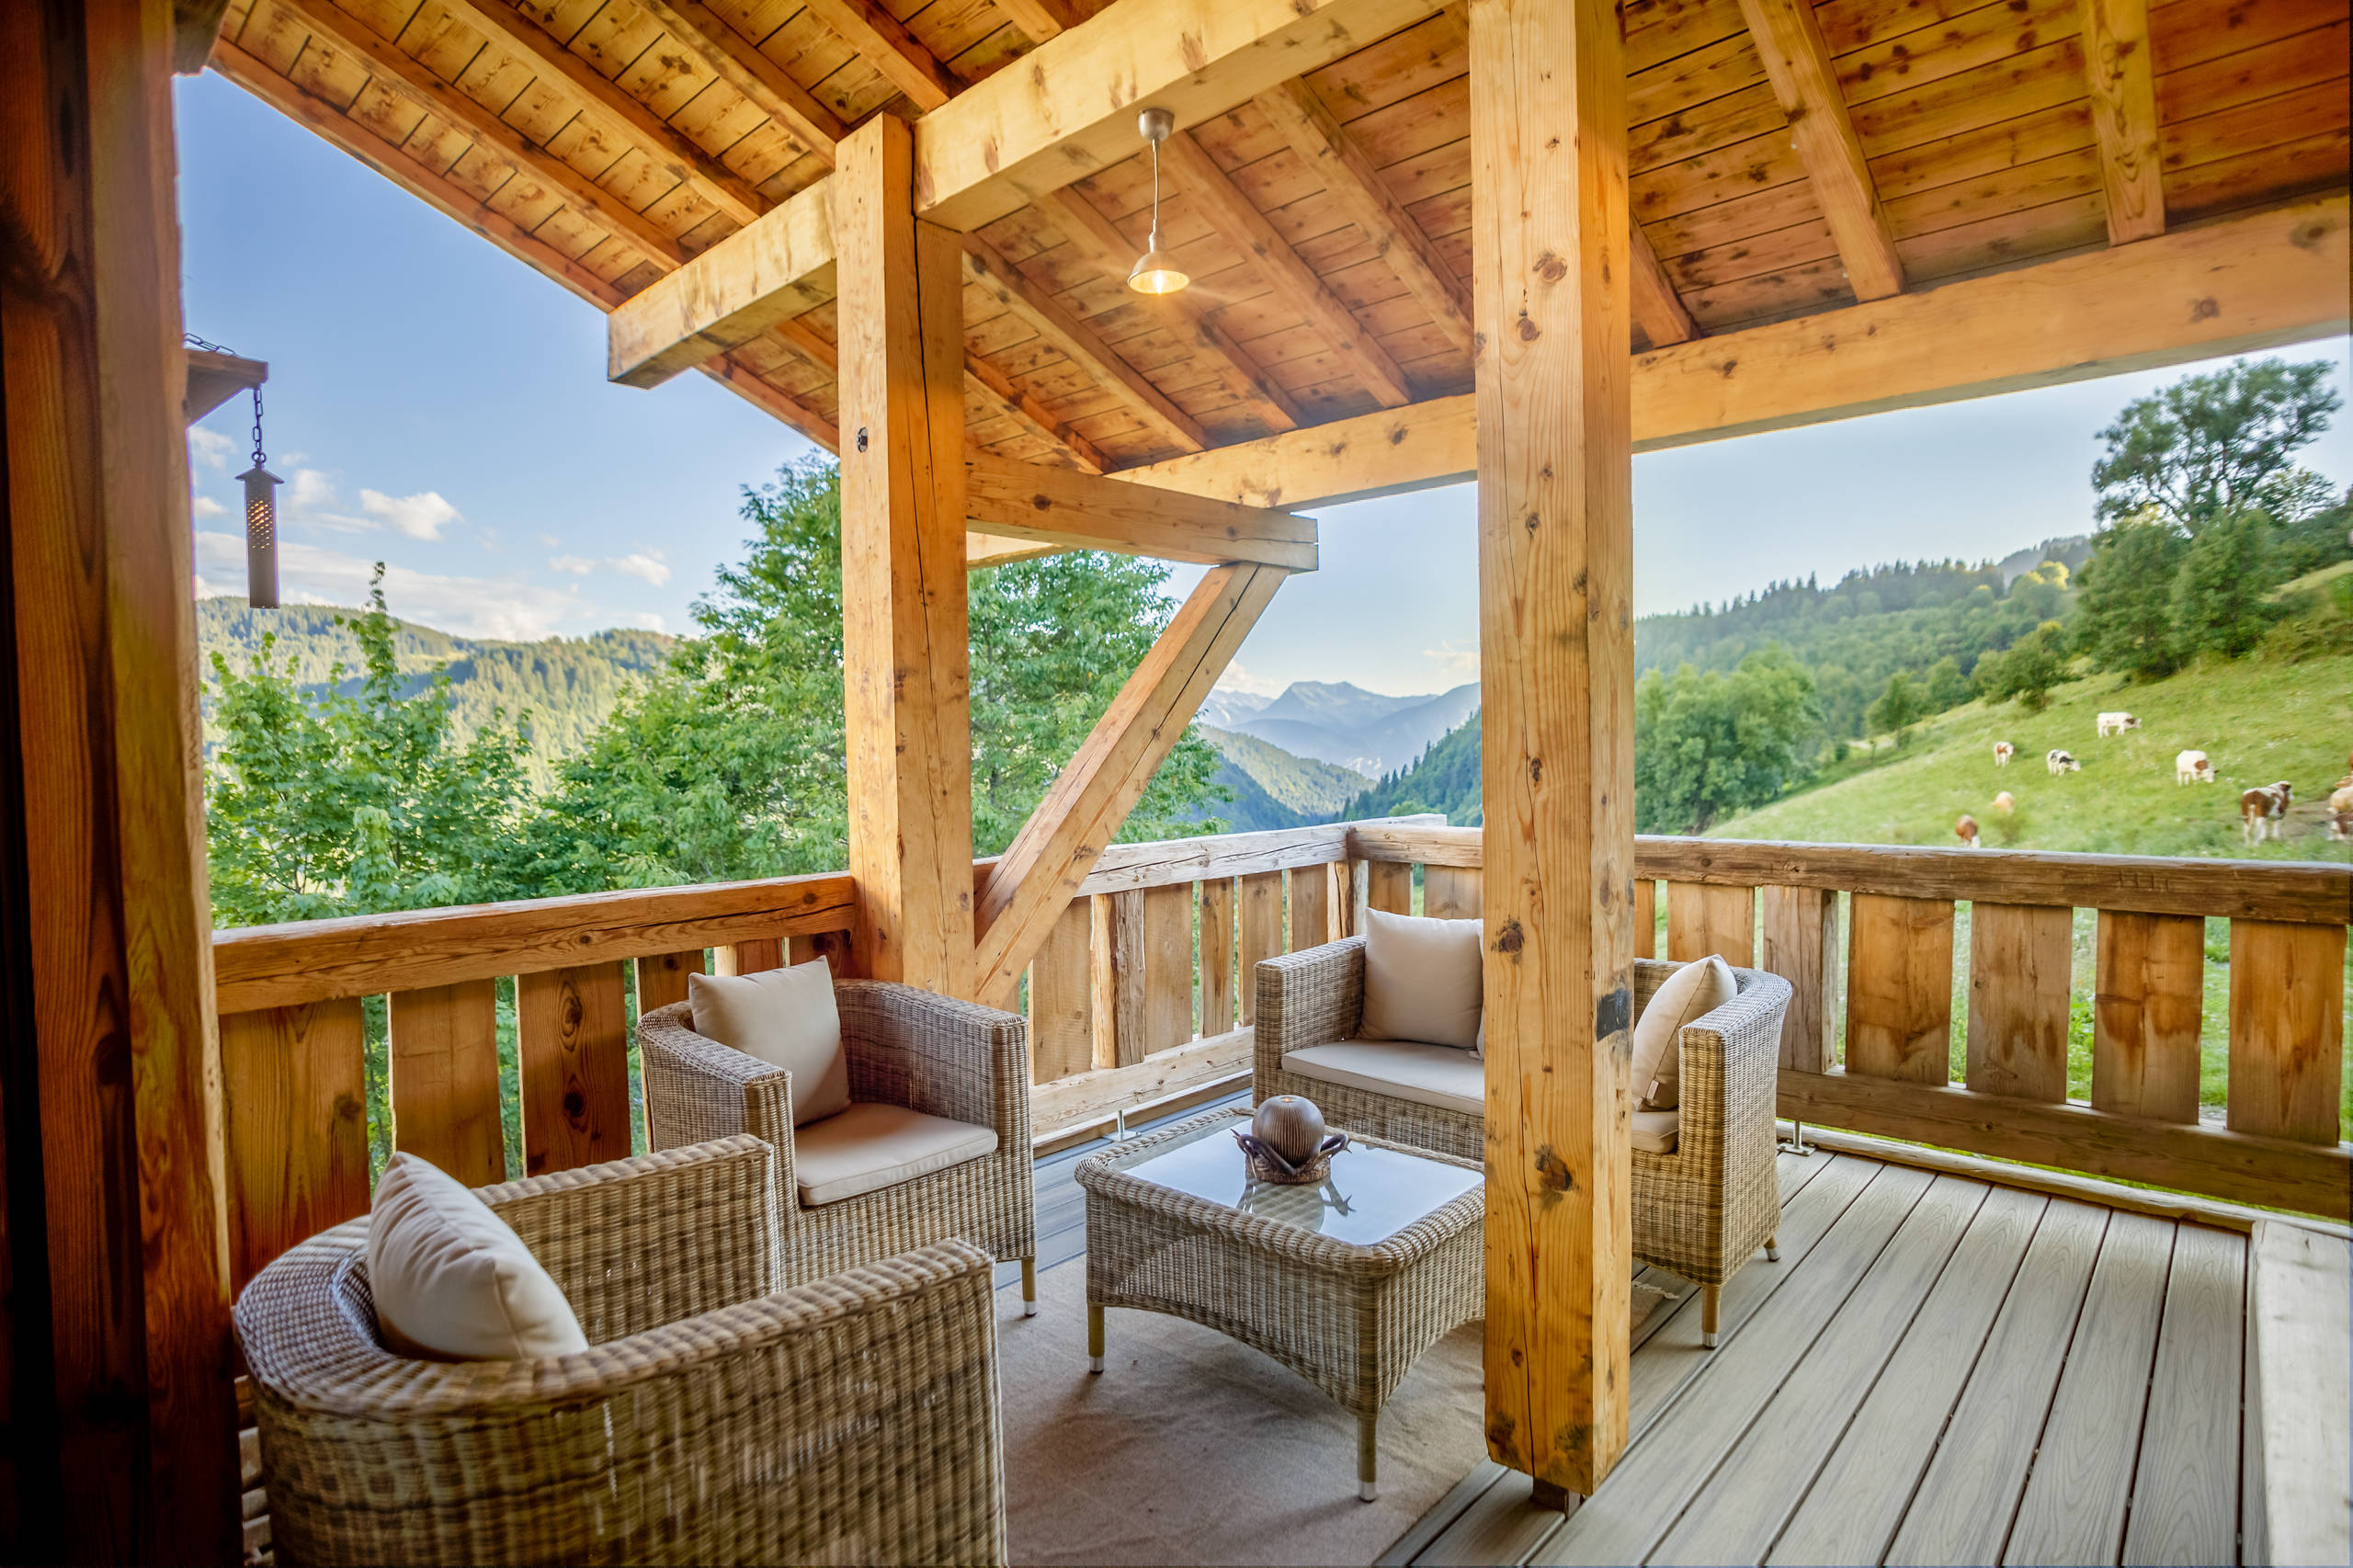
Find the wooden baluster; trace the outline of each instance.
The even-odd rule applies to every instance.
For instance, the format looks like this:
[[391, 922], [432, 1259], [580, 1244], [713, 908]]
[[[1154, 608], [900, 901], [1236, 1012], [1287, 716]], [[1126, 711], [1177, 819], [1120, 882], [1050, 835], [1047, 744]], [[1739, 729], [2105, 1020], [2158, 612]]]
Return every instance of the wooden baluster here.
[[1114, 1060], [1107, 1063], [1097, 1055], [1097, 1065], [1132, 1065], [1147, 1055], [1150, 1023], [1145, 992], [1148, 955], [1145, 894], [1142, 891], [1128, 891], [1110, 895], [1110, 1006], [1113, 1017]]
[[1949, 1083], [1954, 909], [1950, 902], [1856, 893], [1851, 902], [1846, 1059], [1849, 1073], [1935, 1085]]
[[1194, 1038], [1195, 973], [1193, 959], [1194, 885], [1187, 883], [1149, 889], [1144, 893], [1145, 1013], [1142, 1051], [1146, 1055], [1186, 1043]]
[[1410, 915], [1412, 911], [1412, 866], [1406, 863], [1389, 861], [1374, 861], [1368, 864], [1368, 902], [1370, 908], [1399, 915]]
[[1234, 882], [1231, 877], [1199, 882], [1199, 966], [1200, 1028], [1204, 1035], [1219, 1034], [1233, 1029], [1235, 1016], [1234, 947]]
[[1347, 858], [1334, 866], [1335, 887], [1334, 939], [1340, 940], [1359, 934], [1362, 928], [1361, 911], [1366, 906], [1369, 893], [1369, 863], [1361, 859]]
[[1424, 871], [1424, 915], [1432, 918], [1478, 918], [1481, 909], [1481, 872], [1474, 869], [1427, 865]]
[[[1332, 868], [1326, 864], [1293, 869], [1287, 873], [1289, 950], [1297, 953], [1332, 941]], [[1205, 1020], [1204, 1033], [1213, 1032]]]
[[[1793, 993], [1781, 1036], [1779, 1065], [1791, 1070], [1819, 1073], [1835, 1066], [1838, 939], [1836, 893], [1823, 889], [1770, 886], [1761, 889], [1761, 967], [1790, 981]], [[1647, 927], [1648, 913], [1642, 895], [1651, 884], [1637, 884], [1638, 937]]]
[[363, 1011], [359, 998], [224, 1015], [219, 1024], [227, 1125], [232, 1289], [240, 1291], [263, 1267], [299, 1241], [369, 1210], [370, 1197]]
[[2190, 1125], [2198, 1121], [2204, 970], [2204, 920], [2196, 917], [2101, 911], [2097, 918], [2094, 1012], [2094, 1058], [2091, 1102], [2097, 1110], [2154, 1120]]
[[1966, 1083], [1972, 1091], [2051, 1103], [2066, 1099], [2073, 910], [2067, 908], [1973, 902], [1966, 1027]]
[[1283, 952], [1282, 872], [1262, 872], [1240, 878], [1238, 893], [1237, 985], [1240, 1023], [1247, 1024], [1255, 1020], [1256, 969], [1257, 962]]
[[1111, 895], [1092, 895], [1086, 900], [1089, 909], [1089, 984], [1092, 1018], [1092, 1066], [1097, 1070], [1118, 1065], [1117, 947], [1118, 923]]
[[786, 941], [784, 951], [784, 961], [794, 966], [823, 958], [828, 962], [830, 972], [838, 978], [846, 973], [848, 956], [848, 933], [845, 931], [792, 937]]
[[1655, 880], [1639, 877], [1634, 882], [1634, 954], [1637, 958], [1651, 959], [1655, 957], [1656, 935]]
[[1080, 897], [1067, 905], [1029, 971], [1032, 1082], [1044, 1083], [1087, 1071], [1094, 1063], [1094, 995], [1092, 973], [1092, 901]]
[[704, 950], [698, 949], [677, 952], [641, 956], [634, 960], [637, 984], [637, 1003], [640, 1015], [688, 999], [689, 989], [688, 976], [706, 972]]
[[495, 980], [483, 979], [390, 995], [388, 1066], [396, 1148], [428, 1161], [468, 1187], [478, 1187], [506, 1179], [501, 1118]]
[[785, 961], [783, 939], [771, 937], [754, 939], [719, 947], [714, 951], [717, 973], [728, 976], [740, 976], [784, 967]]
[[1735, 967], [1755, 967], [1755, 892], [1754, 888], [1677, 882], [1668, 884], [1668, 959], [1683, 963], [1715, 954]]
[[2230, 1130], [2330, 1145], [2340, 1140], [2344, 967], [2347, 927], [2234, 919], [2231, 929], [2229, 1008], [2230, 1026], [2227, 1117]]
[[517, 983], [525, 1174], [544, 1175], [627, 1156], [631, 1151], [631, 1111], [627, 1065], [628, 1028], [624, 1015], [622, 972], [618, 963], [604, 962], [521, 975]]

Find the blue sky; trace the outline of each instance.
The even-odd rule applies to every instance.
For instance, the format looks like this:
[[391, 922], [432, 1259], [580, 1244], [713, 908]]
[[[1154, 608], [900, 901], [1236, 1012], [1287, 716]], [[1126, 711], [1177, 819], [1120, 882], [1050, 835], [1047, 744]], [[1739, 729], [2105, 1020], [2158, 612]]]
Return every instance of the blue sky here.
[[[604, 381], [604, 316], [218, 75], [177, 83], [188, 327], [272, 366], [265, 398], [269, 466], [284, 479], [281, 575], [288, 598], [356, 603], [379, 559], [394, 613], [463, 634], [529, 639], [620, 625], [690, 631], [690, 604], [743, 550], [740, 491], [814, 448], [700, 375], [642, 392]], [[2186, 367], [1647, 455], [1635, 460], [1637, 609], [1643, 614], [1733, 596], [1767, 582], [1903, 557], [1992, 557], [2088, 525], [2095, 434], [2125, 402], [2186, 372]], [[1476, 676], [1476, 594], [1472, 492], [1466, 486], [1324, 510], [1324, 569], [1288, 583], [1242, 650], [1228, 683], [1271, 691], [1294, 679], [1343, 680], [1392, 694], [1437, 690]], [[247, 465], [249, 404], [234, 399], [191, 434], [199, 591], [243, 592], [236, 474]], [[2344, 421], [2302, 460], [2341, 483], [2353, 475], [2353, 420]], [[2335, 360], [2339, 391], [2353, 403], [2346, 338], [2291, 351]]]

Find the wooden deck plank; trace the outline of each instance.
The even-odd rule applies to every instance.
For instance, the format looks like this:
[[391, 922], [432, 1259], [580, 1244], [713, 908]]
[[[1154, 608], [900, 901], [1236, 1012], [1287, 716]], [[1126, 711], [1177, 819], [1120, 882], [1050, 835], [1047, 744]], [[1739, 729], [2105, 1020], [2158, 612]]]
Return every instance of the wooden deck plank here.
[[1806, 1258], [1780, 1266], [1789, 1278], [1756, 1312], [1743, 1333], [1714, 1350], [1671, 1406], [1597, 1490], [1529, 1559], [1542, 1564], [1614, 1564], [1642, 1561], [1684, 1506], [1706, 1485], [1724, 1453], [1799, 1364], [1838, 1304], [1847, 1301], [1937, 1179], [1916, 1171], [1883, 1165]]
[[2119, 1560], [2177, 1226], [2149, 1216], [2119, 1212], [2110, 1219], [2095, 1274], [2002, 1560], [2019, 1564], [2112, 1564]]
[[1945, 1269], [1990, 1190], [1982, 1183], [1940, 1176], [1922, 1199], [1791, 1373], [1745, 1431], [1735, 1436], [1724, 1459], [1647, 1561], [1675, 1563], [1759, 1562], [1877, 1380]]
[[2103, 1209], [2061, 1200], [2051, 1204], [1943, 1437], [1885, 1561], [1892, 1564], [1984, 1563], [1995, 1561], [2006, 1535], [2038, 1436], [2043, 1426], [2111, 1212]]
[[2246, 1239], [2230, 1232], [2186, 1223], [2177, 1229], [2121, 1561], [2129, 1568], [2144, 1565], [2230, 1563], [2236, 1558]]
[[1766, 1560], [1776, 1564], [1876, 1562], [1897, 1530], [1949, 1415], [1960, 1399], [2050, 1201], [2015, 1189], [1996, 1188], [1978, 1210], [1944, 1273], [1914, 1320], [1875, 1386], [1847, 1427]]

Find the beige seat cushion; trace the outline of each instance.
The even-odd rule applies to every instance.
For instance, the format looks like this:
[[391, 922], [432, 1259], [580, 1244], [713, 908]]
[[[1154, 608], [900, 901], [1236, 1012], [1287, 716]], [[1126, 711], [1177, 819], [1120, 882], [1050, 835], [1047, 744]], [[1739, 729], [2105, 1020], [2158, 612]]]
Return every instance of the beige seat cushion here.
[[1482, 1018], [1481, 921], [1412, 917], [1370, 909], [1365, 912], [1365, 984], [1360, 1034], [1363, 1038], [1427, 1043], [1470, 1051], [1479, 1047]]
[[1302, 1076], [1475, 1117], [1483, 1115], [1483, 1063], [1462, 1050], [1449, 1046], [1400, 1040], [1358, 1039], [1304, 1048], [1283, 1056], [1284, 1069]]
[[1634, 1150], [1654, 1154], [1671, 1154], [1676, 1152], [1679, 1124], [1679, 1109], [1654, 1110], [1637, 1109], [1631, 1113], [1631, 1144]]
[[850, 1103], [847, 1068], [828, 962], [822, 959], [802, 964], [741, 976], [688, 975], [688, 995], [694, 1032], [790, 1072], [793, 1122], [798, 1125], [838, 1113]]
[[995, 1131], [885, 1104], [854, 1103], [836, 1114], [796, 1128], [793, 1137], [794, 1176], [803, 1207], [817, 1207], [908, 1181], [994, 1153], [999, 1144]]
[[1632, 1036], [1632, 1085], [1640, 1108], [1668, 1109], [1679, 1105], [1679, 1030], [1737, 997], [1737, 983], [1722, 958], [1711, 955], [1683, 965], [1662, 983], [1636, 1021]]
[[381, 1341], [400, 1357], [443, 1361], [512, 1360], [580, 1353], [588, 1346], [568, 1301], [513, 1230], [473, 1193], [426, 1160], [403, 1152], [393, 1155], [374, 1194], [365, 1256]]

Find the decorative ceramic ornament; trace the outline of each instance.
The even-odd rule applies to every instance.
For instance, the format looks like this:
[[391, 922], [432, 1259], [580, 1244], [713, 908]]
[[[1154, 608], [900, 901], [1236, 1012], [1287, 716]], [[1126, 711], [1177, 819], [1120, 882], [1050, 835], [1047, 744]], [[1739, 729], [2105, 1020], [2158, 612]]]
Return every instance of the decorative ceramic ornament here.
[[1271, 1097], [1256, 1108], [1250, 1132], [1235, 1131], [1236, 1140], [1245, 1153], [1251, 1175], [1257, 1179], [1290, 1185], [1321, 1182], [1328, 1173], [1331, 1156], [1348, 1145], [1346, 1133], [1328, 1131], [1319, 1108], [1302, 1096], [1285, 1095]]

